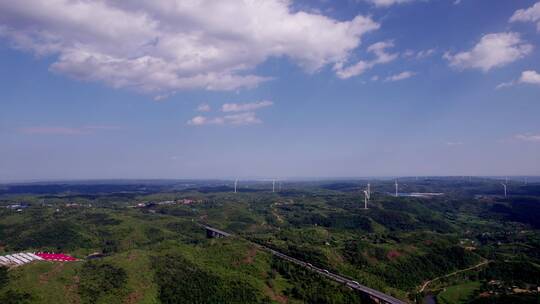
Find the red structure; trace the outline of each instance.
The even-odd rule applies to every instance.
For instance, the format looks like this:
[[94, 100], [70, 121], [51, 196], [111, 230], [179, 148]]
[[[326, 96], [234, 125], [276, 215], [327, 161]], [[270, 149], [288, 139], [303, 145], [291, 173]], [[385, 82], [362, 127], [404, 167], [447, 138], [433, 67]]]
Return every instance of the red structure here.
[[63, 254], [59, 253], [45, 253], [40, 252], [34, 254], [45, 260], [52, 261], [76, 261], [77, 259], [68, 255]]

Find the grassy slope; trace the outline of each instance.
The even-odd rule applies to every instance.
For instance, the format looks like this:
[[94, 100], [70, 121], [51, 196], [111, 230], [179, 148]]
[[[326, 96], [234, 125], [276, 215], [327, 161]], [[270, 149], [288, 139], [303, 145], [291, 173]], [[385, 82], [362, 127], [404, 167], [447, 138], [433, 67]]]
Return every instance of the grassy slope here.
[[478, 290], [481, 286], [481, 282], [469, 282], [462, 284], [452, 286], [447, 288], [437, 296], [438, 303], [445, 304], [450, 304], [467, 303], [471, 298], [476, 290]]
[[32, 302], [39, 303], [77, 303], [79, 299], [76, 287], [78, 279], [77, 274], [77, 270], [81, 267], [81, 262], [63, 263], [41, 262], [33, 262], [33, 263], [12, 269], [10, 272], [10, 286], [14, 289], [21, 292], [29, 292], [32, 296]]
[[[286, 281], [278, 277], [268, 286], [267, 278], [270, 267], [270, 256], [266, 253], [258, 250], [243, 241], [231, 240], [211, 240], [206, 244], [195, 246], [183, 245], [171, 242], [163, 244], [157, 251], [161, 254], [165, 254], [169, 252], [181, 252], [182, 255], [202, 268], [225, 278], [244, 281], [271, 298], [277, 299], [284, 296], [280, 293], [288, 286]], [[9, 286], [20, 291], [30, 292], [33, 296], [32, 303], [78, 303], [77, 283], [80, 268], [83, 262], [63, 263], [41, 262], [34, 263], [13, 269], [10, 273], [11, 281]], [[125, 293], [114, 295], [101, 299], [100, 303], [158, 303], [157, 296], [158, 287], [154, 283], [154, 272], [151, 266], [151, 258], [155, 253], [148, 250], [130, 250], [107, 257], [102, 260], [123, 268], [128, 273], [128, 283]]]

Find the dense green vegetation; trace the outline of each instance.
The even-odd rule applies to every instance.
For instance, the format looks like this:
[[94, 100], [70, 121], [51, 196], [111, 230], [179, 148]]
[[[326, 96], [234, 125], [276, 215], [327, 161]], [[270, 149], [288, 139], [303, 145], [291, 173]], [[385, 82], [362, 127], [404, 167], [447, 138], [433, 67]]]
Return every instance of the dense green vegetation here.
[[[446, 179], [442, 178], [401, 181], [402, 192], [445, 192], [447, 195], [424, 198], [390, 196], [393, 182], [377, 181], [370, 183], [375, 191], [368, 210], [363, 210], [362, 181], [288, 183], [280, 193], [271, 193], [263, 183], [246, 184], [237, 194], [231, 193], [231, 186], [218, 181], [195, 182], [116, 185], [31, 185], [5, 186], [0, 195], [0, 254], [22, 251], [57, 251], [69, 253], [83, 260], [77, 262], [61, 264], [37, 262], [7, 270], [0, 268], [0, 303], [338, 303], [370, 302], [358, 293], [293, 264], [274, 258], [249, 242], [262, 244], [322, 268], [351, 277], [361, 283], [407, 301], [433, 294], [439, 303], [463, 302], [485, 303], [531, 303], [537, 295], [534, 291], [540, 282], [540, 186], [511, 183], [512, 196], [508, 199], [498, 196], [498, 181]], [[200, 222], [236, 234], [233, 238], [208, 240]], [[20, 211], [3, 206], [22, 203], [28, 206]], [[102, 254], [99, 259], [85, 261], [85, 257], [96, 252]], [[427, 280], [434, 280], [420, 293], [421, 287]]]
[[260, 292], [246, 281], [234, 280], [229, 280], [204, 270], [187, 260], [182, 255], [177, 254], [156, 257], [153, 262], [153, 266], [156, 271], [155, 275], [157, 284], [159, 287], [159, 298], [162, 303], [266, 303], [270, 302], [268, 298], [263, 296]]
[[115, 296], [126, 292], [125, 288], [127, 281], [127, 274], [122, 268], [106, 263], [101, 263], [90, 261], [85, 263], [82, 267], [80, 275], [80, 282], [78, 287], [78, 291], [84, 303], [96, 303], [103, 298], [112, 294], [112, 298], [116, 298]]

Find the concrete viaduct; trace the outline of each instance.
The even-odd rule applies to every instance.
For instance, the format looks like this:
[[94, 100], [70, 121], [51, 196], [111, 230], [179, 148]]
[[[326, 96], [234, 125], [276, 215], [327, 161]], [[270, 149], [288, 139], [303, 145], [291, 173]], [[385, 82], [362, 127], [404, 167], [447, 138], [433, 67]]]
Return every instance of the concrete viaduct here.
[[[399, 304], [405, 304], [407, 303], [384, 293], [360, 284], [352, 279], [336, 274], [332, 273], [325, 269], [319, 268], [311, 264], [297, 259], [279, 252], [275, 250], [248, 240], [251, 243], [277, 257], [288, 261], [315, 272], [330, 279], [347, 286], [352, 289], [359, 291], [363, 295], [370, 300], [376, 303]], [[232, 236], [232, 234], [223, 231], [206, 225], [202, 225], [206, 230], [206, 234], [208, 238], [222, 238]]]

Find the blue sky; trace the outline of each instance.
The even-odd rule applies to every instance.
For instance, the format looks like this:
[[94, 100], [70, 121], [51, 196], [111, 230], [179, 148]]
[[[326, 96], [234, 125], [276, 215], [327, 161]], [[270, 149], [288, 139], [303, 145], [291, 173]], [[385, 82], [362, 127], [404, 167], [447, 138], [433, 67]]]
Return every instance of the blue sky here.
[[0, 181], [49, 179], [126, 178], [343, 177], [421, 175], [540, 175], [540, 3], [536, 0], [454, 0], [232, 1], [102, 1], [98, 2], [21, 0], [0, 5]]

